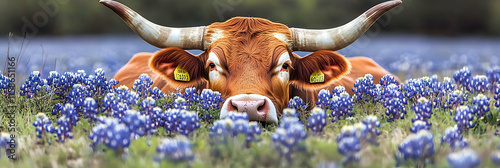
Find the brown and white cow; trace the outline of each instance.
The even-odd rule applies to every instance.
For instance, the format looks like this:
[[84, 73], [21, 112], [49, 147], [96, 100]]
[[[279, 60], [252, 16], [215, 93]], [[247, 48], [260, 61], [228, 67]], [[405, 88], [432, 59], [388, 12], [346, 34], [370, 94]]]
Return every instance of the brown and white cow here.
[[[208, 88], [220, 92], [226, 100], [221, 109], [220, 118], [225, 117], [229, 111], [236, 111], [248, 113], [250, 120], [255, 120], [276, 123], [281, 112], [287, 105], [289, 98], [297, 95], [314, 105], [317, 90], [324, 88], [332, 89], [336, 86], [343, 85], [350, 94], [355, 80], [368, 73], [372, 74], [377, 82], [384, 75], [389, 73], [369, 58], [363, 57], [346, 58], [333, 51], [341, 49], [351, 44], [363, 34], [379, 17], [392, 8], [402, 3], [398, 0], [385, 2], [375, 6], [347, 24], [336, 28], [321, 30], [313, 30], [293, 28], [261, 18], [243, 17], [235, 17], [221, 23], [214, 23], [208, 26], [185, 28], [175, 28], [160, 26], [149, 21], [121, 3], [108, 0], [99, 1], [114, 11], [144, 40], [153, 45], [164, 49], [155, 53], [138, 53], [113, 77], [122, 84], [131, 87], [140, 74], [145, 73], [149, 74], [154, 81], [154, 85], [165, 92], [173, 91], [177, 88], [195, 87], [199, 89]], [[193, 55], [185, 51], [187, 49], [199, 49], [205, 51], [199, 55]], [[304, 57], [297, 56], [293, 51], [312, 51], [312, 53]]]

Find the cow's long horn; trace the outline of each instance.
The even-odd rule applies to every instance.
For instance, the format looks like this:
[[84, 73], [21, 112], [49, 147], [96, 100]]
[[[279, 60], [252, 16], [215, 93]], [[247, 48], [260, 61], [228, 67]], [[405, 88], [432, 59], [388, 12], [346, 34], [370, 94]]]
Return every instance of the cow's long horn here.
[[174, 28], [162, 26], [153, 23], [144, 18], [140, 15], [131, 9], [124, 5], [118, 2], [110, 0], [100, 0], [100, 2], [112, 10], [121, 17], [122, 20], [137, 34], [143, 39], [150, 44], [160, 48], [174, 47], [178, 47], [184, 49], [197, 49], [204, 50], [203, 39], [205, 31], [205, 27], [203, 26], [198, 27], [180, 28]]
[[351, 44], [364, 34], [378, 18], [380, 18], [384, 13], [398, 5], [403, 2], [399, 0], [395, 0], [382, 3], [375, 6], [368, 10], [358, 17], [350, 22], [342, 26], [330, 29], [316, 30], [293, 28], [290, 29], [293, 37], [293, 51], [301, 51], [334, 50], [339, 50]]

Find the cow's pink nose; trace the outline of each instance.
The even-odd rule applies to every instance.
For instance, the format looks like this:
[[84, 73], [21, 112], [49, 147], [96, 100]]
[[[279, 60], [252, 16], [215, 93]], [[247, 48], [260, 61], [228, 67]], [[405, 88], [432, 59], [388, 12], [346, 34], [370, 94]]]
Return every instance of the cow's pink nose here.
[[228, 111], [232, 111], [245, 112], [249, 115], [249, 120], [259, 120], [257, 121], [263, 120], [267, 118], [267, 114], [269, 110], [269, 106], [266, 100], [262, 99], [258, 100], [230, 100], [229, 104], [232, 105], [228, 107]]

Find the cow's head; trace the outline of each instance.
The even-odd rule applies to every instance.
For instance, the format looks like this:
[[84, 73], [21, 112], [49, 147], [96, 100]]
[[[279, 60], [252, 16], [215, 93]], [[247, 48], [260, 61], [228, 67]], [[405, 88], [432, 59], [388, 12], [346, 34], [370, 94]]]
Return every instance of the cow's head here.
[[[283, 24], [275, 23], [265, 19], [257, 18], [236, 17], [221, 23], [214, 23], [208, 26], [185, 28], [172, 28], [157, 25], [145, 19], [129, 8], [115, 1], [101, 0], [101, 2], [115, 12], [143, 39], [153, 45], [165, 49], [154, 54], [150, 61], [150, 67], [157, 73], [163, 76], [169, 85], [182, 88], [196, 86], [206, 83], [208, 88], [220, 92], [226, 100], [221, 109], [221, 118], [225, 117], [229, 111], [247, 112], [251, 120], [256, 120], [277, 123], [279, 115], [288, 102], [290, 85], [302, 89], [316, 89], [326, 86], [350, 71], [350, 64], [344, 57], [334, 52], [351, 44], [358, 38], [381, 16], [390, 9], [400, 4], [401, 1], [389, 1], [375, 6], [345, 25], [336, 28], [321, 30], [313, 30], [294, 28], [289, 28]], [[309, 56], [299, 57], [291, 51], [314, 51]], [[198, 49], [206, 51], [196, 56], [189, 53], [183, 49]]]

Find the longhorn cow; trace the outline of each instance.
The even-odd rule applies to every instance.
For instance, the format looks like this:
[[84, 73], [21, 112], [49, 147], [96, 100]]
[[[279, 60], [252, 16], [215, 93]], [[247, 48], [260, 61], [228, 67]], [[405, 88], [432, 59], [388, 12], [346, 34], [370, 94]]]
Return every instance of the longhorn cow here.
[[[296, 28], [289, 28], [282, 24], [272, 22], [266, 19], [249, 17], [235, 17], [223, 22], [217, 22], [207, 26], [183, 28], [176, 28], [161, 26], [151, 22], [121, 3], [109, 0], [101, 0], [100, 2], [114, 11], [134, 31], [143, 39], [150, 44], [163, 49], [155, 53], [138, 53], [113, 77], [122, 84], [131, 87], [140, 74], [146, 73], [150, 76], [156, 86], [164, 92], [173, 91], [177, 88], [195, 87], [199, 89], [207, 88], [220, 92], [226, 100], [221, 108], [220, 118], [225, 117], [229, 111], [246, 112], [251, 120], [277, 123], [282, 110], [286, 107], [290, 97], [298, 96], [314, 104], [317, 91], [322, 88], [331, 89], [339, 85], [344, 86], [348, 92], [352, 93], [351, 89], [356, 79], [368, 73], [372, 74], [376, 83], [384, 75], [390, 73], [369, 58], [363, 57], [347, 58], [333, 51], [341, 49], [351, 44], [363, 34], [380, 17], [389, 10], [403, 2], [399, 0], [389, 1], [376, 5], [345, 25], [331, 29], [315, 30]], [[314, 52], [304, 57], [300, 57], [292, 51], [309, 51]], [[197, 49], [205, 51], [198, 55], [193, 55], [184, 50]]]

